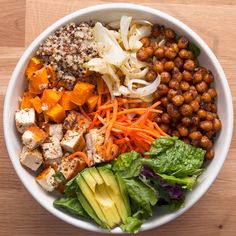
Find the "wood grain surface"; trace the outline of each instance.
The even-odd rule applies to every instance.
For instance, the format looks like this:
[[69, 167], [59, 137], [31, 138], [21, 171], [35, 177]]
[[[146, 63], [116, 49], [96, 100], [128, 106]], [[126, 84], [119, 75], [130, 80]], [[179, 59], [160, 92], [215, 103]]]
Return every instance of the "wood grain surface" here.
[[[0, 0], [0, 79], [1, 83], [0, 92], [0, 120], [2, 120], [2, 113], [4, 97], [9, 79], [14, 68], [25, 47], [41, 32], [49, 25], [64, 15], [87, 6], [111, 2], [106, 0], [89, 0], [85, 1], [67, 0]], [[157, 1], [151, 0], [134, 0], [129, 2], [150, 6], [164, 11], [179, 19], [188, 25], [202, 37], [212, 49], [218, 58], [224, 69], [231, 89], [235, 106], [236, 90], [236, 49], [235, 45], [236, 33], [236, 0], [181, 0], [161, 0]], [[224, 166], [217, 179], [204, 197], [187, 212], [174, 221], [157, 229], [141, 233], [145, 236], [174, 236], [236, 236], [236, 138], [234, 134], [230, 151]], [[2, 123], [0, 127], [0, 236], [9, 236], [62, 235], [95, 235], [95, 233], [81, 230], [65, 223], [50, 214], [37, 203], [26, 190], [19, 180], [9, 160], [4, 141]]]

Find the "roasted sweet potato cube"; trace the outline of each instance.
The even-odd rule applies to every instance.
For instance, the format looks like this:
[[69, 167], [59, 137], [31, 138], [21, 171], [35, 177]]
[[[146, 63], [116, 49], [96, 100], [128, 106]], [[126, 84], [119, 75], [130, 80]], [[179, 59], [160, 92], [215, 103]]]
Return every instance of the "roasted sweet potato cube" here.
[[30, 101], [33, 107], [36, 111], [37, 113], [41, 113], [42, 111], [42, 106], [41, 99], [37, 96], [33, 98], [30, 100]]
[[22, 109], [31, 108], [33, 107], [31, 101], [31, 100], [34, 96], [33, 94], [27, 91], [28, 92], [24, 92], [24, 95], [23, 95], [20, 107]]
[[25, 76], [26, 75], [28, 79], [32, 77], [33, 73], [35, 73], [35, 72], [43, 67], [43, 64], [41, 60], [40, 59], [36, 57], [32, 57], [29, 62], [25, 72]]
[[89, 97], [86, 103], [88, 108], [88, 111], [91, 112], [95, 109], [96, 106], [98, 101], [98, 95], [93, 95]]
[[60, 103], [65, 110], [72, 110], [77, 108], [77, 105], [75, 103], [71, 102], [72, 92], [73, 91], [65, 91], [62, 96]]
[[59, 123], [65, 118], [66, 114], [64, 108], [59, 104], [57, 104], [51, 108], [47, 111], [46, 110], [46, 114], [49, 118], [51, 120], [57, 123]]

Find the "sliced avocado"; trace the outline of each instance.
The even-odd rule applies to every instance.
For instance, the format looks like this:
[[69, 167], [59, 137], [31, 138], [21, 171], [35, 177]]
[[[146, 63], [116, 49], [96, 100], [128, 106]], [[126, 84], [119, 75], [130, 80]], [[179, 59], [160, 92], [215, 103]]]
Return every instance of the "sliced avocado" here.
[[109, 228], [108, 225], [101, 221], [98, 217], [96, 213], [91, 206], [84, 196], [81, 190], [78, 187], [77, 192], [77, 197], [83, 208], [88, 215], [99, 225], [104, 228]]
[[[84, 174], [84, 176], [89, 177], [86, 179], [85, 177], [85, 181], [90, 180], [92, 183], [91, 179], [91, 175], [97, 183], [96, 187], [95, 188], [95, 198], [99, 204], [107, 220], [108, 224], [112, 227], [120, 223], [121, 221], [121, 219], [117, 209], [116, 208], [115, 202], [111, 199], [108, 193], [107, 187], [101, 176], [95, 167], [93, 167], [87, 169], [87, 173]], [[91, 185], [89, 184], [91, 183], [87, 182], [88, 185]], [[89, 174], [88, 172], [89, 170]]]
[[89, 186], [93, 193], [95, 193], [95, 188], [97, 184], [97, 183], [96, 181], [90, 173], [89, 170], [89, 168], [84, 170], [81, 172], [81, 174], [86, 182]]
[[131, 215], [131, 211], [129, 199], [125, 184], [122, 178], [122, 177], [117, 174], [116, 177], [119, 187], [121, 194], [123, 198], [124, 203], [127, 211], [127, 215], [129, 216]]
[[96, 213], [98, 217], [102, 222], [106, 224], [107, 223], [106, 218], [104, 215], [103, 211], [101, 210], [100, 206], [97, 202], [94, 196], [94, 194], [90, 188], [87, 184], [82, 175], [79, 174], [76, 180], [79, 186], [81, 191], [86, 198], [89, 203], [93, 208], [93, 209]]
[[101, 168], [97, 168], [104, 181], [106, 185], [107, 190], [109, 195], [115, 204], [121, 218], [124, 223], [127, 218], [128, 216], [128, 212], [125, 205], [122, 195], [120, 191], [119, 186], [114, 175], [112, 171], [106, 168], [100, 167]]

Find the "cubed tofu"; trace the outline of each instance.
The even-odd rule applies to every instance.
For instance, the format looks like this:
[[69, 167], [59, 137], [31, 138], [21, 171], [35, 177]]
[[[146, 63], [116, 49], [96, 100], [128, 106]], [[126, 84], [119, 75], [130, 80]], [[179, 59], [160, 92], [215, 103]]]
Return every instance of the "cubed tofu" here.
[[86, 146], [85, 141], [83, 135], [83, 131], [82, 129], [77, 131], [73, 130], [67, 130], [67, 131], [64, 136], [61, 142], [61, 145], [64, 150], [69, 152], [72, 153], [78, 150], [83, 150], [85, 147]]
[[87, 155], [90, 161], [91, 165], [97, 164], [105, 161], [104, 158], [106, 155], [106, 150], [104, 145], [105, 138], [103, 133], [99, 133], [97, 129], [91, 129], [85, 136], [87, 148]]
[[40, 185], [43, 189], [49, 192], [52, 192], [58, 185], [58, 183], [56, 181], [54, 177], [55, 173], [55, 171], [52, 167], [48, 167], [48, 168], [42, 171], [36, 178], [36, 180]]
[[29, 127], [35, 124], [36, 117], [35, 114], [35, 110], [32, 108], [28, 108], [26, 109], [22, 109], [16, 112], [15, 116], [15, 120], [17, 129], [20, 133], [24, 133], [25, 130]]
[[40, 167], [43, 162], [43, 157], [41, 152], [37, 149], [31, 150], [29, 149], [25, 146], [23, 146], [23, 148], [20, 154], [20, 158], [19, 158], [22, 165], [27, 167], [34, 171], [35, 171]]
[[91, 122], [84, 116], [80, 113], [79, 112], [71, 111], [65, 119], [63, 124], [63, 128], [67, 130], [78, 129], [83, 129], [83, 132], [87, 132], [86, 131], [89, 126]]
[[61, 147], [60, 142], [57, 138], [53, 136], [53, 137], [48, 138], [48, 140], [44, 142], [46, 143], [41, 144], [41, 145], [43, 152], [43, 156], [45, 160], [46, 161], [50, 161], [59, 158], [61, 158], [63, 155]]
[[49, 135], [50, 136], [55, 136], [59, 141], [60, 139], [60, 142], [63, 137], [63, 125], [61, 124], [48, 124], [45, 129], [46, 131]]
[[23, 133], [22, 137], [22, 141], [24, 145], [28, 148], [32, 150], [39, 146], [39, 145], [43, 143], [47, 136], [47, 135], [43, 130], [36, 126], [34, 126], [27, 128], [27, 130]]
[[72, 178], [80, 172], [80, 171], [86, 167], [86, 164], [84, 160], [80, 158], [67, 159], [69, 158], [67, 157], [63, 157], [61, 162], [60, 169], [60, 170], [66, 179], [68, 180]]

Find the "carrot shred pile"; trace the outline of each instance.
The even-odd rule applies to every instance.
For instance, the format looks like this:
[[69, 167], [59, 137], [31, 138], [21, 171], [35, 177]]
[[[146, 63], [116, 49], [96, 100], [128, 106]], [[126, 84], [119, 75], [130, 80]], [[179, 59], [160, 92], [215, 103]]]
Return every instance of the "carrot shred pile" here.
[[[105, 92], [105, 84], [103, 84], [101, 79], [97, 81], [97, 90], [99, 98], [97, 104], [95, 111], [88, 113], [88, 115], [92, 121], [89, 129], [93, 129], [94, 127], [104, 129], [105, 131], [105, 143], [111, 140], [115, 144], [118, 146], [120, 153], [128, 152], [132, 150], [141, 153], [148, 151], [152, 142], [156, 139], [161, 137], [167, 135], [158, 125], [155, 121], [155, 118], [163, 112], [157, 108], [160, 104], [159, 101], [155, 103], [150, 106], [146, 103], [139, 99], [127, 99], [119, 97], [111, 98], [109, 94]], [[130, 106], [134, 107], [138, 108], [130, 108]]]

